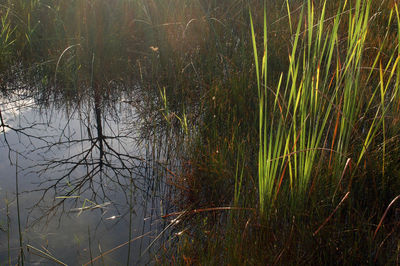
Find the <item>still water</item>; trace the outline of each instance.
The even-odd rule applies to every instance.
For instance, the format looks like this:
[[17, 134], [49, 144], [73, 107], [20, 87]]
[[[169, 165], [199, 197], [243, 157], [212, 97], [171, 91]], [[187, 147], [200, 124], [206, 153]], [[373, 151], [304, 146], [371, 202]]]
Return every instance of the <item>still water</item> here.
[[177, 165], [169, 159], [173, 150], [165, 132], [157, 127], [157, 122], [152, 113], [152, 100], [141, 95], [134, 87], [129, 95], [123, 92], [105, 93], [101, 89], [91, 90], [68, 97], [38, 93], [30, 93], [26, 88], [3, 92], [0, 98], [0, 110], [4, 125], [0, 129], [0, 265], [18, 264], [20, 249], [16, 187], [18, 192], [21, 235], [25, 263], [29, 265], [54, 265], [62, 263], [69, 265], [90, 264], [91, 259], [94, 265], [131, 265], [156, 263], [154, 256], [167, 241], [169, 232], [165, 228], [172, 222], [161, 217], [173, 211], [172, 200], [173, 189], [167, 184], [168, 174], [177, 169]]

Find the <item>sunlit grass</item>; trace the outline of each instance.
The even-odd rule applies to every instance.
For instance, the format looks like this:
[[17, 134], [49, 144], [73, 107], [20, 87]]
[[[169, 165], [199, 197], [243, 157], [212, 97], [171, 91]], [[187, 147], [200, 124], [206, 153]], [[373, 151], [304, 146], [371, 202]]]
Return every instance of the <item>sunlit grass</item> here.
[[[283, 184], [287, 186], [292, 196], [293, 207], [305, 204], [312, 189], [312, 178], [326, 178], [315, 176], [321, 167], [319, 157], [330, 154], [329, 161], [324, 164], [334, 174], [333, 179], [324, 181], [327, 187], [336, 187], [341, 173], [348, 158], [352, 158], [358, 166], [376, 133], [382, 130], [382, 173], [384, 177], [385, 153], [385, 113], [396, 97], [398, 84], [391, 81], [398, 68], [397, 54], [393, 53], [385, 67], [375, 65], [380, 59], [380, 53], [377, 54], [371, 69], [380, 72], [380, 78], [370, 99], [365, 98], [365, 86], [372, 86], [361, 79], [369, 72], [362, 72], [364, 50], [370, 16], [370, 1], [358, 1], [347, 10], [345, 4], [338, 9], [336, 16], [326, 19], [326, 1], [322, 3], [322, 8], [317, 14], [313, 2], [307, 1], [301, 12], [297, 25], [289, 25], [295, 30], [293, 44], [286, 76], [286, 85], [282, 85], [282, 73], [277, 85], [270, 88], [267, 78], [268, 58], [267, 24], [264, 18], [264, 41], [261, 65], [258, 59], [257, 44], [252, 20], [250, 16], [258, 88], [259, 108], [259, 195], [261, 212], [268, 216], [269, 209], [274, 207], [274, 202]], [[358, 153], [350, 148], [355, 131], [357, 120], [368, 112], [375, 96], [380, 98], [380, 104], [371, 123], [365, 129], [368, 133], [360, 143], [362, 150]], [[338, 30], [341, 23], [346, 23], [348, 27], [346, 45], [341, 44]], [[390, 73], [385, 81], [383, 73]], [[287, 0], [288, 11], [291, 5]], [[288, 17], [291, 24], [290, 12]], [[389, 27], [393, 11], [389, 20]]]

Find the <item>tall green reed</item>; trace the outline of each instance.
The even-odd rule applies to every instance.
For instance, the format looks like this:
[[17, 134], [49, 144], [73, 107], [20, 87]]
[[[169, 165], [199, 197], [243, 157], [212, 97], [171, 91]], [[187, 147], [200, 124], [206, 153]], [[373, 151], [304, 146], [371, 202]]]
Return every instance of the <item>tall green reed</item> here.
[[[273, 120], [269, 121], [267, 94], [268, 96], [267, 81], [268, 60], [267, 33], [266, 6], [266, 1], [264, 1], [264, 20], [263, 43], [263, 49], [264, 49], [260, 73], [260, 68], [258, 58], [256, 39], [252, 17], [250, 12], [250, 17], [252, 38], [256, 70], [259, 105], [259, 146], [258, 161], [259, 189], [260, 209], [263, 214], [267, 214], [272, 204], [272, 200], [275, 178], [274, 178], [278, 173], [278, 167], [280, 163], [280, 159], [272, 160], [271, 159], [279, 157], [282, 148], [283, 134], [282, 129], [283, 131], [282, 121], [278, 122], [277, 129], [273, 125]], [[278, 98], [281, 80], [280, 78], [278, 91], [275, 95], [274, 111], [277, 105], [276, 105]], [[276, 137], [274, 140], [274, 146], [272, 135]], [[276, 134], [274, 134], [274, 130], [278, 130]]]
[[15, 183], [16, 193], [17, 213], [18, 228], [19, 242], [19, 246], [18, 265], [20, 262], [22, 266], [24, 265], [24, 257], [23, 238], [21, 226], [20, 207], [19, 197], [20, 197], [19, 191], [18, 168], [18, 154], [16, 154], [16, 161], [15, 165], [16, 169]]
[[[268, 38], [266, 18], [267, 3], [264, 1], [264, 22], [262, 60], [258, 57], [256, 34], [250, 12], [251, 31], [256, 72], [259, 104], [259, 146], [258, 165], [260, 210], [263, 216], [268, 216], [276, 201], [278, 194], [283, 190], [291, 194], [291, 206], [295, 208], [305, 206], [315, 183], [322, 182], [328, 187], [335, 188], [348, 158], [352, 158], [359, 165], [374, 137], [382, 130], [382, 170], [384, 174], [385, 156], [385, 114], [398, 94], [398, 81], [393, 80], [398, 71], [398, 60], [393, 53], [385, 66], [376, 67], [380, 57], [378, 53], [371, 67], [366, 67], [364, 58], [366, 38], [369, 28], [371, 1], [356, 0], [353, 6], [346, 2], [337, 9], [336, 15], [326, 18], [327, 1], [323, 1], [317, 11], [313, 1], [306, 1], [303, 6], [292, 41], [292, 49], [289, 55], [289, 63], [287, 73], [282, 73], [277, 85], [270, 86], [267, 76], [268, 64]], [[365, 123], [367, 134], [357, 142], [361, 149], [358, 154], [353, 143], [360, 117], [364, 117], [380, 94], [380, 104], [371, 123]], [[367, 101], [365, 95], [374, 82], [368, 83], [371, 73], [365, 82], [366, 73], [363, 69], [379, 70], [379, 83], [373, 91], [371, 98]], [[330, 181], [319, 173], [327, 170], [327, 165], [334, 177]], [[289, 1], [287, 1], [288, 17], [291, 29], [295, 28], [292, 24]], [[344, 33], [347, 42], [343, 43], [343, 33], [338, 30], [346, 24], [348, 26]], [[329, 163], [323, 163], [327, 155], [329, 155]], [[286, 77], [286, 85], [281, 81]]]
[[11, 265], [11, 254], [10, 237], [11, 221], [9, 207], [10, 203], [8, 198], [8, 194], [6, 193], [5, 203], [6, 205], [6, 210], [7, 228], [7, 252], [8, 264]]

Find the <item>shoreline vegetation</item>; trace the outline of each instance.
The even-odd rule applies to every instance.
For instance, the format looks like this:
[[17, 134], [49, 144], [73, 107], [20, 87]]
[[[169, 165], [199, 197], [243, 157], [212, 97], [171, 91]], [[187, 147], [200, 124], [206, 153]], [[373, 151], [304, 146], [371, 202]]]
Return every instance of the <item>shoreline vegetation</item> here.
[[395, 0], [346, 0], [338, 1], [316, 0], [95, 0], [0, 0], [0, 90], [4, 93], [15, 88], [12, 81], [17, 77], [25, 77], [33, 93], [41, 96], [44, 102], [60, 97], [72, 102], [87, 93], [111, 99], [117, 89], [146, 96], [153, 111], [162, 118], [153, 120], [153, 125], [170, 128], [183, 147], [180, 173], [167, 170], [169, 181], [177, 190], [174, 200], [178, 212], [165, 214], [163, 218], [171, 222], [174, 232], [154, 260], [162, 264], [304, 265], [397, 265], [400, 260], [400, 95], [400, 8]]

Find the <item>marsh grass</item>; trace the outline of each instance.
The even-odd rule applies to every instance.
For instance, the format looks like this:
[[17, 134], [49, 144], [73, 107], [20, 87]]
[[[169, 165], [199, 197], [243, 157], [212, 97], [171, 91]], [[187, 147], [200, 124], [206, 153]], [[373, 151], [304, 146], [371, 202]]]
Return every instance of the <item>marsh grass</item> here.
[[0, 11], [1, 16], [0, 37], [0, 54], [1, 58], [0, 65], [0, 69], [4, 69], [5, 65], [8, 63], [13, 52], [13, 45], [15, 41], [13, 37], [13, 33], [15, 29], [15, 28], [12, 27], [10, 17], [10, 8], [8, 7], [9, 8], [4, 8]]
[[24, 253], [24, 248], [22, 230], [21, 226], [20, 207], [19, 197], [20, 197], [19, 191], [18, 172], [18, 154], [16, 154], [16, 161], [15, 166], [16, 170], [15, 177], [15, 183], [16, 197], [17, 217], [18, 228], [19, 244], [18, 263], [19, 264], [24, 265], [25, 256]]
[[[359, 90], [362, 55], [367, 29], [369, 15], [370, 3], [365, 4], [357, 1], [354, 8], [349, 10], [349, 30], [347, 34], [347, 47], [338, 47], [338, 29], [345, 7], [339, 8], [331, 26], [325, 27], [326, 2], [322, 2], [319, 18], [312, 2], [308, 1], [301, 10], [299, 21], [297, 25], [290, 25], [291, 29], [296, 28], [292, 50], [289, 55], [286, 85], [281, 92], [282, 82], [282, 74], [277, 85], [269, 91], [267, 78], [268, 60], [267, 27], [266, 18], [264, 20], [264, 45], [262, 63], [259, 63], [253, 23], [250, 15], [257, 78], [259, 109], [259, 179], [260, 207], [262, 213], [268, 214], [268, 208], [272, 207], [281, 187], [287, 169], [289, 176], [289, 181], [288, 185], [292, 195], [292, 205], [300, 204], [306, 202], [313, 172], [318, 167], [315, 156], [322, 155], [324, 151], [329, 151], [334, 154], [336, 174], [343, 168], [356, 118], [360, 113]], [[338, 54], [335, 63], [333, 56], [337, 49], [343, 49], [347, 55], [342, 63]], [[330, 126], [333, 117], [340, 117], [336, 123], [334, 132]], [[304, 13], [306, 13], [304, 20], [304, 29], [302, 26]], [[331, 148], [327, 147], [326, 143], [332, 143]], [[364, 152], [361, 152], [358, 161], [362, 158]], [[370, 129], [375, 129], [374, 122]], [[290, 10], [289, 2], [287, 2], [288, 10]], [[368, 143], [364, 143], [364, 151]], [[328, 137], [333, 132], [333, 138]], [[266, 17], [266, 6], [264, 15]], [[290, 21], [290, 11], [288, 16]]]
[[8, 197], [7, 193], [6, 195], [6, 200], [5, 198], [6, 204], [6, 210], [7, 228], [7, 254], [8, 264], [11, 265], [11, 255], [10, 236], [11, 222], [9, 208], [10, 203]]
[[[305, 1], [303, 5], [297, 5], [291, 1], [285, 1], [288, 25], [291, 41], [286, 69], [279, 73], [272, 67], [276, 51], [269, 27], [274, 28], [268, 21], [271, 4], [265, 0], [262, 14], [257, 8], [250, 8], [250, 35], [254, 64], [254, 83], [257, 100], [258, 125], [248, 123], [252, 129], [247, 131], [258, 137], [246, 137], [258, 150], [257, 160], [257, 165], [251, 164], [251, 159], [242, 161], [252, 169], [238, 180], [238, 160], [230, 157], [238, 152], [237, 148], [228, 149], [236, 143], [224, 127], [233, 115], [237, 123], [242, 116], [229, 111], [207, 124], [210, 128], [204, 131], [210, 147], [218, 147], [200, 154], [209, 154], [212, 160], [206, 160], [208, 167], [202, 165], [198, 179], [208, 178], [203, 185], [206, 189], [210, 204], [228, 204], [225, 198], [210, 197], [214, 191], [227, 191], [224, 185], [229, 187], [229, 177], [234, 180], [231, 205], [238, 206], [238, 185], [246, 187], [241, 206], [259, 206], [259, 216], [226, 214], [230, 218], [224, 221], [224, 215], [199, 227], [195, 237], [189, 239], [205, 238], [207, 242], [194, 242], [209, 252], [202, 256], [194, 251], [198, 246], [185, 242], [187, 253], [198, 263], [213, 260], [235, 264], [256, 262], [322, 264], [334, 261], [341, 263], [356, 263], [372, 261], [383, 263], [396, 260], [397, 256], [395, 235], [399, 233], [394, 228], [381, 235], [382, 239], [379, 243], [372, 236], [383, 210], [396, 196], [398, 167], [393, 162], [398, 154], [398, 149], [393, 146], [388, 150], [389, 143], [398, 138], [397, 112], [399, 99], [398, 86], [398, 8], [396, 4], [356, 0], [334, 5], [327, 1]], [[220, 101], [226, 110], [234, 110], [239, 96], [228, 103]], [[252, 187], [254, 169], [258, 169], [258, 181], [257, 188]], [[222, 175], [227, 177], [220, 186], [215, 183]], [[217, 109], [213, 98], [211, 111]], [[391, 220], [391, 225], [398, 224], [397, 220]], [[235, 127], [246, 127], [240, 122]], [[211, 257], [221, 253], [217, 260]], [[372, 39], [379, 34], [379, 41]], [[235, 128], [234, 123], [226, 128]], [[246, 180], [246, 185], [238, 181]], [[219, 223], [228, 225], [220, 227]]]
[[[398, 160], [400, 155], [399, 144], [400, 21], [399, 8], [394, 1], [361, 0], [335, 1], [249, 1], [119, 0], [110, 2], [106, 0], [88, 1], [2, 0], [1, 4], [2, 24], [0, 39], [1, 63], [6, 66], [10, 60], [33, 66], [28, 69], [40, 76], [42, 85], [67, 96], [72, 91], [89, 91], [101, 88], [113, 94], [112, 83], [117, 83], [128, 90], [137, 84], [162, 119], [152, 118], [151, 123], [184, 135], [183, 174], [174, 176], [173, 183], [182, 190], [177, 200], [177, 208], [210, 209], [204, 212], [195, 212], [182, 222], [181, 234], [174, 239], [176, 247], [166, 251], [165, 263], [170, 263], [168, 256], [176, 263], [271, 264], [325, 264], [335, 261], [339, 264], [392, 263], [398, 257], [398, 221], [395, 217], [395, 201], [387, 213], [382, 213], [397, 195], [400, 186]], [[132, 239], [129, 231], [128, 251]], [[228, 207], [217, 211], [218, 207]]]

